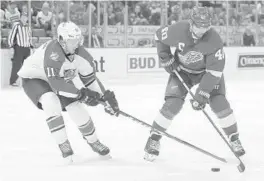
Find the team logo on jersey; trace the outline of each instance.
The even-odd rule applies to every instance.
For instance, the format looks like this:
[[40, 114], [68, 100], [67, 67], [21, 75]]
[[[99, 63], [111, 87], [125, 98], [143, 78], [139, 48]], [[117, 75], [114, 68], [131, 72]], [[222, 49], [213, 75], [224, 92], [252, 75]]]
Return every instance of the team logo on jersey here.
[[204, 58], [202, 53], [200, 52], [194, 51], [190, 51], [188, 52], [184, 55], [182, 55], [178, 53], [179, 58], [182, 63], [187, 65], [189, 64], [198, 62], [203, 60], [203, 58]]
[[75, 78], [77, 74], [77, 70], [75, 69], [67, 69], [69, 70], [64, 70], [64, 74], [63, 72], [64, 76], [63, 77], [66, 82], [68, 82]]
[[58, 61], [59, 55], [57, 52], [52, 52], [50, 56], [50, 59], [54, 61]]
[[65, 81], [68, 82], [75, 78], [78, 73], [78, 72], [74, 64], [68, 61], [65, 61], [62, 66], [59, 73], [60, 77], [64, 78]]

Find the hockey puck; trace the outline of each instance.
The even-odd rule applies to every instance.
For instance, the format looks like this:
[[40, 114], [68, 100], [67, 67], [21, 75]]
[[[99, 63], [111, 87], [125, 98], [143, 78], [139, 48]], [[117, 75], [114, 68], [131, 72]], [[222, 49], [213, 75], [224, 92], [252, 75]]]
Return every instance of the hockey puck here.
[[211, 168], [211, 171], [214, 172], [219, 172], [220, 170], [220, 168]]

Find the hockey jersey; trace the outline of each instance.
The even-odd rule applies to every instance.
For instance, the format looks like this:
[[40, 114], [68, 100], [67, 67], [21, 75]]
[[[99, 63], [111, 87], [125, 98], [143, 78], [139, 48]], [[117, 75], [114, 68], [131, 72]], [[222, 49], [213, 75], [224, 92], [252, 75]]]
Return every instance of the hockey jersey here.
[[200, 86], [204, 91], [211, 92], [216, 84], [218, 83], [222, 75], [225, 63], [225, 56], [223, 50], [223, 43], [218, 33], [212, 28], [206, 32], [202, 38], [197, 40], [193, 39], [192, 34], [190, 30], [190, 23], [187, 21], [181, 21], [177, 23], [169, 26], [165, 26], [158, 29], [155, 35], [155, 39], [157, 43], [157, 49], [159, 58], [164, 59], [170, 59], [174, 56], [171, 52], [170, 47], [176, 47], [175, 55], [181, 69], [189, 73], [198, 74], [206, 72], [203, 77], [200, 83]]
[[[79, 47], [76, 51], [76, 53], [70, 57], [66, 56], [63, 50], [57, 40], [52, 40], [47, 42], [42, 45], [30, 56], [25, 60], [23, 65], [21, 69], [19, 70], [18, 75], [23, 78], [36, 79], [40, 79], [48, 82], [51, 87], [56, 94], [62, 95], [68, 97], [76, 97], [79, 89], [84, 86], [88, 87], [94, 83], [96, 79], [95, 75], [95, 71], [93, 62], [93, 58], [83, 47]], [[96, 87], [96, 91], [100, 91], [100, 88]]]

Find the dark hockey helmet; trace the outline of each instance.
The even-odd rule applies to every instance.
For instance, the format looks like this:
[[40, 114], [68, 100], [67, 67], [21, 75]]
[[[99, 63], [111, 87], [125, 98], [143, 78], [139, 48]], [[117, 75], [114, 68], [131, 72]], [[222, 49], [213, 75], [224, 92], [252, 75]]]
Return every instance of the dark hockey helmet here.
[[192, 25], [193, 23], [196, 27], [201, 28], [207, 28], [211, 26], [211, 16], [209, 11], [207, 7], [199, 7], [195, 6], [192, 10], [190, 14], [190, 18]]
[[207, 7], [199, 7], [195, 6], [192, 10], [190, 14], [190, 29], [192, 33], [192, 35], [194, 39], [198, 39], [202, 37], [211, 27], [211, 16], [209, 10], [208, 11]]

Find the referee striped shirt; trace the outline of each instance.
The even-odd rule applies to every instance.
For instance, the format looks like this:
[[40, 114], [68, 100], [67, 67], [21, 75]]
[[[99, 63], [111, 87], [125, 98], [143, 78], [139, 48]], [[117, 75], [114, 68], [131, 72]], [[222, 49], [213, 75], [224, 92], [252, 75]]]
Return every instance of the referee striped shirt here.
[[14, 23], [14, 24], [8, 38], [8, 42], [10, 47], [17, 45], [21, 47], [31, 47], [32, 45], [32, 33], [31, 29], [28, 25], [24, 25], [20, 22], [16, 22], [18, 23]]

